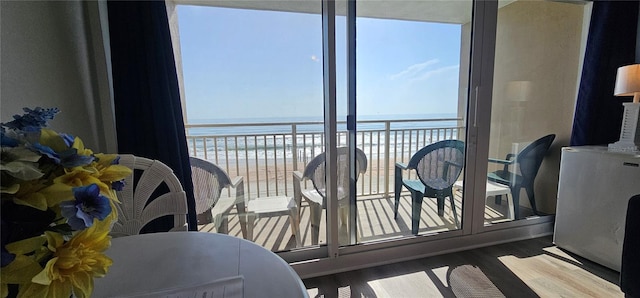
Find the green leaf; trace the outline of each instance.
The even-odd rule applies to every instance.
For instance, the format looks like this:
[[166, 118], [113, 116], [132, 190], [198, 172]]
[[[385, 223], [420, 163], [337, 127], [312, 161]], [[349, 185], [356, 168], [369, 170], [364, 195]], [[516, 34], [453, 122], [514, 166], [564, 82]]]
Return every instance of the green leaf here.
[[5, 152], [12, 155], [12, 159], [15, 160], [25, 161], [30, 162], [34, 162], [32, 163], [38, 162], [42, 155], [24, 147], [16, 147], [14, 148], [10, 148]]
[[15, 184], [8, 186], [1, 186], [0, 189], [0, 193], [7, 194], [16, 194], [18, 191], [20, 187], [20, 185], [16, 183], [17, 184]]
[[37, 236], [35, 237], [29, 238], [7, 244], [5, 246], [8, 252], [19, 255], [27, 254], [37, 250], [43, 246], [46, 240], [45, 236]]
[[2, 280], [2, 283], [17, 284], [21, 284], [30, 283], [32, 278], [44, 269], [37, 262], [29, 257], [22, 255], [17, 255], [15, 260], [8, 265], [2, 268], [0, 272], [0, 276]]
[[13, 161], [8, 163], [0, 165], [0, 170], [5, 171], [11, 176], [24, 181], [33, 180], [38, 179], [44, 175], [39, 169], [36, 163], [17, 161]]

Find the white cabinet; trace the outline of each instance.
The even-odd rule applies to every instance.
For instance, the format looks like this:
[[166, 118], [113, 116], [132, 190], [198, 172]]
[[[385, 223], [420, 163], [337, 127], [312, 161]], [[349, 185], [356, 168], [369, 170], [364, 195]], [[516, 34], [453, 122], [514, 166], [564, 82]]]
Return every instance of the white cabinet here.
[[567, 147], [562, 149], [554, 238], [554, 242], [557, 246], [620, 272], [621, 258], [625, 219], [628, 201], [632, 195], [640, 194], [640, 154], [632, 154], [609, 152], [606, 147], [592, 146], [582, 146], [578, 147]]

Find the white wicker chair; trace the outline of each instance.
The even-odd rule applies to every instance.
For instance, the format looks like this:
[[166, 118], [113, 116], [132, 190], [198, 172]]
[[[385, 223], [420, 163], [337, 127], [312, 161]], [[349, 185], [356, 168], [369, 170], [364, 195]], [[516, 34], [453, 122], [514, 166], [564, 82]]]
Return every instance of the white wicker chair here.
[[[228, 217], [231, 210], [235, 205], [239, 216], [242, 234], [246, 238], [247, 232], [245, 214], [246, 203], [244, 193], [244, 181], [242, 176], [237, 176], [232, 180], [224, 170], [209, 161], [195, 157], [190, 157], [196, 211], [199, 225], [206, 224], [213, 224], [215, 231], [221, 233], [228, 234]], [[224, 188], [235, 188], [235, 197], [220, 197]]]
[[[142, 228], [148, 223], [157, 218], [168, 215], [174, 215], [174, 226], [170, 231], [187, 231], [186, 218], [187, 210], [186, 195], [179, 180], [168, 166], [159, 161], [136, 156], [123, 154], [120, 158], [120, 164], [133, 169], [133, 174], [125, 179], [126, 184], [123, 190], [118, 192], [118, 198], [122, 204], [116, 204], [118, 215], [118, 220], [112, 228], [111, 235], [115, 237], [139, 234]], [[153, 193], [164, 183], [170, 191], [159, 195], [152, 201], [148, 203]], [[139, 179], [135, 172], [141, 172]]]

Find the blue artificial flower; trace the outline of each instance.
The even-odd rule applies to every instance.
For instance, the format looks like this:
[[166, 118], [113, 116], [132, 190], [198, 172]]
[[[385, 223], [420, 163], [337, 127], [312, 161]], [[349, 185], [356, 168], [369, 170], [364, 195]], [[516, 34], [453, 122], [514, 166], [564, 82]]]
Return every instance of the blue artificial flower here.
[[77, 149], [73, 148], [60, 153], [60, 157], [59, 162], [63, 167], [68, 168], [87, 165], [91, 163], [94, 159], [94, 156], [89, 156], [81, 155], [77, 154]]
[[28, 108], [24, 108], [25, 114], [21, 116], [19, 115], [13, 115], [14, 120], [6, 123], [0, 124], [5, 127], [17, 130], [38, 130], [43, 127], [47, 127], [47, 121], [53, 119], [55, 115], [59, 112], [59, 109], [57, 108], [44, 109], [37, 106], [34, 110]]
[[68, 219], [68, 224], [75, 230], [81, 230], [91, 226], [94, 218], [102, 220], [112, 211], [109, 200], [106, 196], [100, 195], [99, 187], [95, 183], [87, 186], [77, 187], [72, 189], [75, 197], [75, 201], [67, 201], [60, 203], [61, 211], [62, 215]]
[[57, 164], [60, 164], [60, 156], [51, 148], [47, 146], [45, 146], [37, 142], [30, 145], [30, 148], [34, 150], [43, 155], [45, 155], [51, 159]]
[[112, 160], [111, 164], [114, 165], [118, 165], [120, 160], [120, 156], [118, 156]]
[[0, 127], [0, 146], [7, 147], [15, 147], [19, 145], [19, 141], [6, 135], [4, 127]]
[[112, 189], [113, 189], [117, 191], [121, 191], [123, 190], [126, 183], [125, 184], [124, 178], [123, 180], [117, 181], [112, 182]]
[[63, 133], [59, 133], [59, 135], [64, 141], [67, 146], [68, 147], [72, 147], [73, 143], [74, 143], [75, 137], [69, 134]]

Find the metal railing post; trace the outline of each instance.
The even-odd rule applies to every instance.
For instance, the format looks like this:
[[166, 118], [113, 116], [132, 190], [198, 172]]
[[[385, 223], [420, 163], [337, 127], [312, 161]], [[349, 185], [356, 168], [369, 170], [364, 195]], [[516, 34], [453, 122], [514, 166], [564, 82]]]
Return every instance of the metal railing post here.
[[384, 173], [385, 171], [384, 178], [385, 182], [384, 184], [385, 194], [385, 198], [389, 198], [389, 183], [390, 177], [389, 173], [390, 151], [390, 121], [385, 121], [385, 148], [384, 163], [385, 161], [384, 168]]
[[293, 165], [293, 169], [294, 171], [298, 170], [298, 160], [297, 141], [297, 127], [296, 123], [291, 125], [292, 137], [292, 153]]

